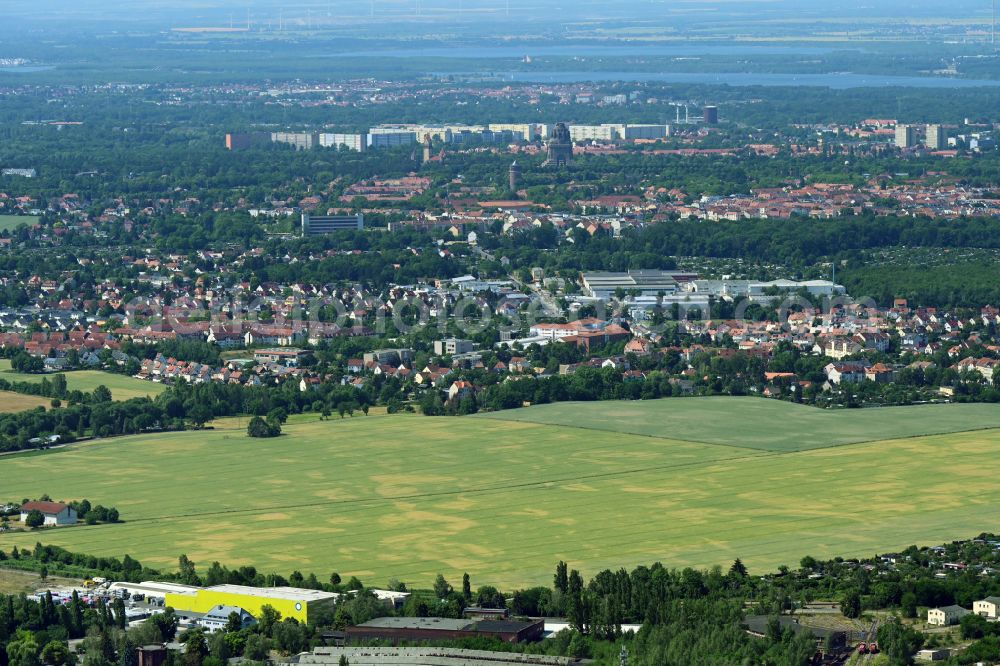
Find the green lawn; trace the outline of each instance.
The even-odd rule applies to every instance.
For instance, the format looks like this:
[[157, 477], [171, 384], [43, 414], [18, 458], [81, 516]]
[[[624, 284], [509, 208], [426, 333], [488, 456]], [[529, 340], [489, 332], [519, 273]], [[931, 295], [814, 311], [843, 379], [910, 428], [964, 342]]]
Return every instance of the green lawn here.
[[[493, 583], [509, 587], [550, 582], [553, 565], [562, 558], [589, 575], [604, 567], [630, 567], [659, 560], [670, 566], [726, 566], [739, 556], [757, 573], [797, 562], [802, 556], [867, 555], [916, 543], [931, 544], [1000, 528], [993, 500], [1000, 457], [1000, 429], [789, 452], [769, 452], [631, 434], [496, 419], [361, 415], [343, 420], [296, 419], [279, 439], [248, 440], [238, 422], [220, 430], [135, 436], [79, 445], [40, 454], [0, 458], [1, 500], [46, 494], [63, 499], [81, 498], [118, 507], [126, 523], [3, 535], [0, 548], [29, 547], [39, 540], [98, 555], [132, 555], [152, 565], [175, 569], [177, 556], [184, 552], [204, 570], [214, 559], [231, 565], [252, 564], [265, 571], [357, 575], [369, 584], [384, 584], [392, 577], [426, 588], [439, 571], [455, 583], [468, 571], [475, 585]], [[722, 412], [741, 401], [723, 401], [715, 405]], [[696, 399], [675, 400], [695, 408]]]
[[[77, 370], [65, 372], [68, 388], [85, 392], [91, 392], [99, 386], [104, 385], [110, 389], [114, 400], [120, 401], [136, 397], [155, 396], [167, 389], [165, 385], [137, 379], [133, 377], [105, 372], [97, 370]], [[12, 371], [9, 359], [0, 359], [0, 377], [12, 382], [20, 381], [33, 382], [40, 382], [44, 376], [51, 378], [52, 374], [25, 374]]]
[[476, 417], [612, 431], [772, 451], [795, 451], [886, 439], [928, 435], [987, 428], [1000, 428], [1000, 406], [989, 404], [936, 404], [889, 408], [826, 410], [769, 399], [749, 397], [701, 397], [693, 398], [621, 402], [609, 401], [585, 403], [564, 402], [484, 414]]
[[40, 218], [36, 216], [0, 215], [0, 231], [6, 230], [11, 231], [21, 226], [25, 225], [30, 226], [36, 224]]

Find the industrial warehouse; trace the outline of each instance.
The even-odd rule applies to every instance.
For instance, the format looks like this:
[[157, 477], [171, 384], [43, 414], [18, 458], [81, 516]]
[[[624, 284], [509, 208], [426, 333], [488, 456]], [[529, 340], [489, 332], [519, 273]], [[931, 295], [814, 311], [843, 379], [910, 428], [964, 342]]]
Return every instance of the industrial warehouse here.
[[148, 582], [134, 583], [116, 582], [110, 586], [109, 591], [123, 590], [133, 596], [139, 594], [149, 601], [159, 601], [181, 613], [207, 614], [219, 606], [232, 607], [244, 610], [254, 617], [259, 617], [261, 610], [264, 606], [270, 606], [280, 613], [282, 618], [293, 618], [303, 623], [308, 623], [311, 615], [323, 609], [332, 608], [340, 594], [317, 590], [289, 587], [262, 588], [227, 584], [204, 588], [165, 582]]
[[207, 613], [217, 606], [230, 606], [244, 609], [255, 617], [259, 617], [261, 611], [264, 606], [271, 606], [280, 613], [283, 618], [293, 618], [304, 623], [308, 623], [310, 614], [333, 606], [340, 595], [336, 593], [307, 589], [288, 587], [260, 588], [237, 585], [219, 585], [207, 588], [200, 588], [166, 593], [165, 604], [181, 612]]

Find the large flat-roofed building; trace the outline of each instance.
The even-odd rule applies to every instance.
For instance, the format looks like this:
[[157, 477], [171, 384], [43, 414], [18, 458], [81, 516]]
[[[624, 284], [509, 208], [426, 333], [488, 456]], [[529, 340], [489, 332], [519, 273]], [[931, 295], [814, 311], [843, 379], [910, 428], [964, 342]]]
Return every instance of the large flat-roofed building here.
[[178, 611], [207, 614], [218, 606], [232, 606], [242, 608], [256, 618], [260, 616], [263, 606], [269, 605], [279, 612], [283, 618], [293, 618], [301, 622], [308, 622], [311, 613], [332, 607], [340, 595], [335, 593], [316, 590], [287, 587], [261, 588], [237, 585], [220, 585], [207, 588], [197, 588], [192, 591], [166, 593], [165, 605], [173, 608]]
[[624, 131], [624, 125], [612, 124], [603, 124], [601, 125], [570, 125], [569, 128], [570, 137], [573, 142], [588, 141], [594, 140], [603, 141], [611, 141], [620, 140]]
[[468, 353], [474, 351], [474, 343], [469, 340], [451, 338], [440, 340], [435, 341], [433, 345], [434, 353], [438, 355], [451, 355]]
[[364, 226], [364, 216], [360, 213], [353, 215], [312, 215], [304, 212], [301, 217], [302, 231], [304, 236], [325, 234], [345, 230], [362, 230]]
[[604, 299], [610, 298], [620, 288], [627, 293], [637, 291], [639, 296], [655, 296], [662, 292], [666, 295], [672, 294], [678, 290], [680, 283], [695, 279], [698, 275], [677, 271], [647, 270], [632, 270], [625, 272], [598, 272], [582, 274], [582, 282], [587, 293], [592, 297]]
[[148, 600], [165, 600], [167, 593], [182, 594], [193, 593], [200, 588], [193, 586], [167, 582], [151, 581], [145, 581], [138, 583], [120, 581], [111, 583], [108, 587], [109, 592], [117, 594], [118, 589], [131, 595], [141, 594]]
[[516, 139], [524, 141], [534, 141], [539, 138], [539, 133], [537, 125], [530, 123], [492, 123], [488, 125], [488, 129], [494, 132], [510, 132], [514, 134]]
[[508, 643], [515, 643], [540, 640], [544, 632], [544, 620], [526, 621], [504, 620], [492, 620], [472, 621], [464, 619], [458, 619], [423, 617], [382, 617], [345, 629], [345, 637], [348, 642], [380, 640], [396, 643], [403, 641], [444, 640], [454, 640], [470, 637], [493, 637]]
[[319, 133], [319, 144], [321, 147], [346, 148], [360, 152], [365, 150], [367, 146], [367, 134], [330, 133]]
[[369, 148], [388, 148], [397, 146], [410, 145], [416, 142], [416, 134], [412, 129], [394, 128], [371, 128], [367, 135], [367, 144]]
[[727, 299], [747, 298], [759, 302], [769, 302], [785, 295], [801, 291], [807, 292], [812, 296], [828, 297], [846, 293], [845, 287], [827, 280], [817, 280], [797, 281], [781, 279], [770, 281], [732, 280], [695, 280], [685, 285], [685, 292], [702, 294]]
[[268, 144], [271, 140], [271, 134], [267, 132], [254, 132], [250, 133], [226, 133], [226, 148], [232, 151], [248, 149], [255, 146]]
[[574, 658], [512, 652], [489, 651], [442, 647], [396, 647], [368, 646], [320, 647], [311, 652], [298, 655], [298, 663], [325, 666], [338, 666], [342, 657], [352, 666], [510, 666], [530, 664], [536, 666], [567, 666], [580, 663]]
[[636, 125], [625, 125], [623, 138], [628, 141], [640, 139], [652, 140], [664, 138], [670, 135], [670, 129], [668, 125], [648, 124], [640, 124]]
[[273, 143], [283, 143], [291, 145], [297, 150], [306, 150], [311, 149], [319, 145], [319, 134], [314, 132], [275, 132], [270, 135]]

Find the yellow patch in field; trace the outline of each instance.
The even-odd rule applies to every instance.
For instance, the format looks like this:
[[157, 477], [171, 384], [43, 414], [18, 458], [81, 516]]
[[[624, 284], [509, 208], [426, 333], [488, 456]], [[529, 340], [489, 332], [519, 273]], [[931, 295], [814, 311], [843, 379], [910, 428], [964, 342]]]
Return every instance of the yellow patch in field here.
[[256, 515], [256, 520], [261, 521], [282, 521], [291, 519], [291, 515], [286, 513], [276, 512], [262, 514]]
[[567, 484], [562, 486], [562, 489], [577, 492], [597, 492], [597, 488], [591, 485], [583, 483], [575, 483], [573, 484]]

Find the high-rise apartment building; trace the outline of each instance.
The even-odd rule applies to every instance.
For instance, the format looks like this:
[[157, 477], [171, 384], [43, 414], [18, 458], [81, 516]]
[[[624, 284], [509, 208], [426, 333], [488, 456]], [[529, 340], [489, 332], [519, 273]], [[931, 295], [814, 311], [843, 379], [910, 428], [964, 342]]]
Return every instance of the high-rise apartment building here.
[[926, 131], [925, 144], [928, 149], [933, 150], [943, 150], [947, 145], [947, 130], [939, 124], [932, 124], [926, 126]]
[[897, 148], [904, 149], [913, 148], [916, 144], [916, 132], [914, 127], [910, 125], [900, 124], [896, 126], [895, 133], [895, 144]]

